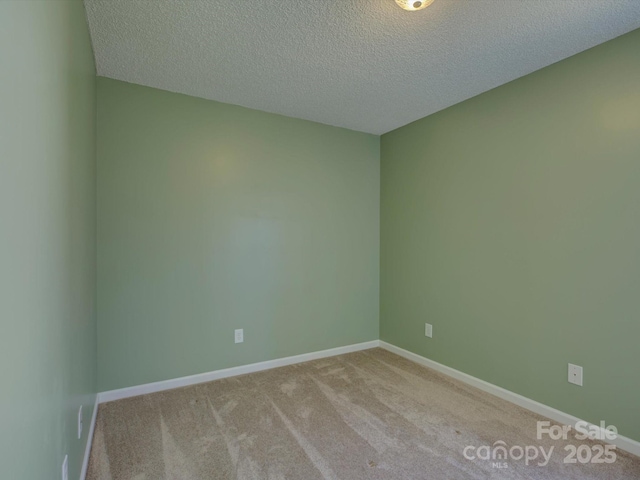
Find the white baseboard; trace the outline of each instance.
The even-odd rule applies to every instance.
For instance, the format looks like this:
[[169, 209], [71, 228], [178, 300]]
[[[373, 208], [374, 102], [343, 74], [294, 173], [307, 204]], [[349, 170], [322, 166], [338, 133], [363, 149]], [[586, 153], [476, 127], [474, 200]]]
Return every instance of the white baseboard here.
[[92, 443], [95, 427], [99, 401], [98, 395], [96, 395], [90, 426], [88, 433], [86, 444], [84, 457], [80, 476], [80, 480], [85, 480], [87, 473]]
[[[380, 347], [414, 362], [432, 369], [517, 405], [565, 425], [575, 425], [581, 419], [530, 399], [467, 374], [386, 342], [380, 340]], [[616, 439], [610, 442], [620, 449], [640, 457], [640, 442], [618, 434]]]
[[367, 342], [361, 343], [277, 359], [214, 371], [183, 377], [125, 388], [103, 392], [98, 395], [99, 403], [103, 403], [141, 395], [202, 383], [224, 378], [271, 369], [275, 368], [309, 361], [373, 348], [380, 346], [379, 339]]
[[[85, 478], [95, 423], [98, 404], [127, 398], [211, 381], [270, 369], [373, 348], [380, 347], [421, 365], [425, 366], [536, 413], [566, 425], [575, 425], [581, 419], [500, 387], [391, 344], [378, 340], [367, 342], [277, 359], [168, 380], [103, 392], [98, 394], [93, 414], [82, 471], [81, 480]], [[621, 435], [611, 442], [620, 449], [640, 457], [640, 442]]]

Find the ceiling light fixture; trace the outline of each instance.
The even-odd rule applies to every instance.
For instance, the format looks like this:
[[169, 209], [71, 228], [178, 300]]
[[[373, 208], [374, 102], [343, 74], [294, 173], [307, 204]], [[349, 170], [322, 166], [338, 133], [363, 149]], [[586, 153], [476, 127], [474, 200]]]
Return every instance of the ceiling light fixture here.
[[402, 8], [408, 11], [416, 11], [421, 10], [427, 7], [432, 4], [434, 0], [395, 0], [396, 3]]

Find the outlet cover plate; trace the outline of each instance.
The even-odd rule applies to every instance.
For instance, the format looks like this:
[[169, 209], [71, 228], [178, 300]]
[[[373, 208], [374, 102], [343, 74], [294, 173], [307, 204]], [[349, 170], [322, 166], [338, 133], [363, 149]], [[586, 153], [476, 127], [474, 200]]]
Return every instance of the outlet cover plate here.
[[78, 424], [77, 429], [78, 427], [77, 435], [78, 433], [78, 439], [81, 439], [83, 428], [83, 406], [81, 405], [78, 412]]
[[568, 363], [568, 382], [579, 386], [583, 386], [583, 367]]
[[243, 343], [243, 329], [236, 329], [235, 332], [235, 343]]
[[427, 323], [425, 323], [425, 336], [431, 338], [432, 338], [433, 330], [432, 325]]
[[64, 460], [62, 466], [62, 480], [68, 480], [68, 455], [65, 455]]

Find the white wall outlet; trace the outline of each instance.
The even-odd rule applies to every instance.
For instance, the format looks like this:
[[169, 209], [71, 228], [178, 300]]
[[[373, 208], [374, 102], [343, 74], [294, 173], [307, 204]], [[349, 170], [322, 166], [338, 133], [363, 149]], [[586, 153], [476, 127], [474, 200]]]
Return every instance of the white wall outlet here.
[[579, 386], [583, 386], [583, 368], [580, 366], [572, 364], [568, 364], [568, 379], [569, 383], [575, 384]]
[[235, 343], [243, 343], [243, 329], [236, 329], [235, 332]]
[[68, 455], [65, 455], [64, 460], [62, 466], [62, 480], [68, 480]]
[[78, 412], [78, 422], [77, 429], [78, 439], [81, 439], [83, 428], [83, 406], [81, 405]]
[[425, 323], [425, 336], [431, 338], [433, 333], [432, 332], [433, 328], [431, 324]]

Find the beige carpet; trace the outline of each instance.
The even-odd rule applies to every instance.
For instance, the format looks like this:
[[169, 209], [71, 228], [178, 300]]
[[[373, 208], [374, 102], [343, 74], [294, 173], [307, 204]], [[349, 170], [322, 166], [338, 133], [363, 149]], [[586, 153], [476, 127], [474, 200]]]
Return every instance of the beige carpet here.
[[[610, 464], [564, 464], [566, 441], [536, 440], [536, 421], [544, 419], [523, 409], [380, 349], [365, 351], [104, 404], [99, 409], [87, 480], [302, 479], [423, 479], [446, 480], [481, 479], [640, 479], [640, 458], [617, 451], [617, 460]], [[466, 446], [493, 446], [498, 441], [504, 441], [508, 449], [515, 446], [554, 449], [546, 466], [537, 466], [544, 461], [542, 454], [526, 466], [525, 459], [492, 460], [466, 459], [463, 453]], [[467, 450], [468, 456], [486, 456], [486, 450]], [[597, 444], [573, 439], [573, 445], [587, 444], [590, 451]]]

